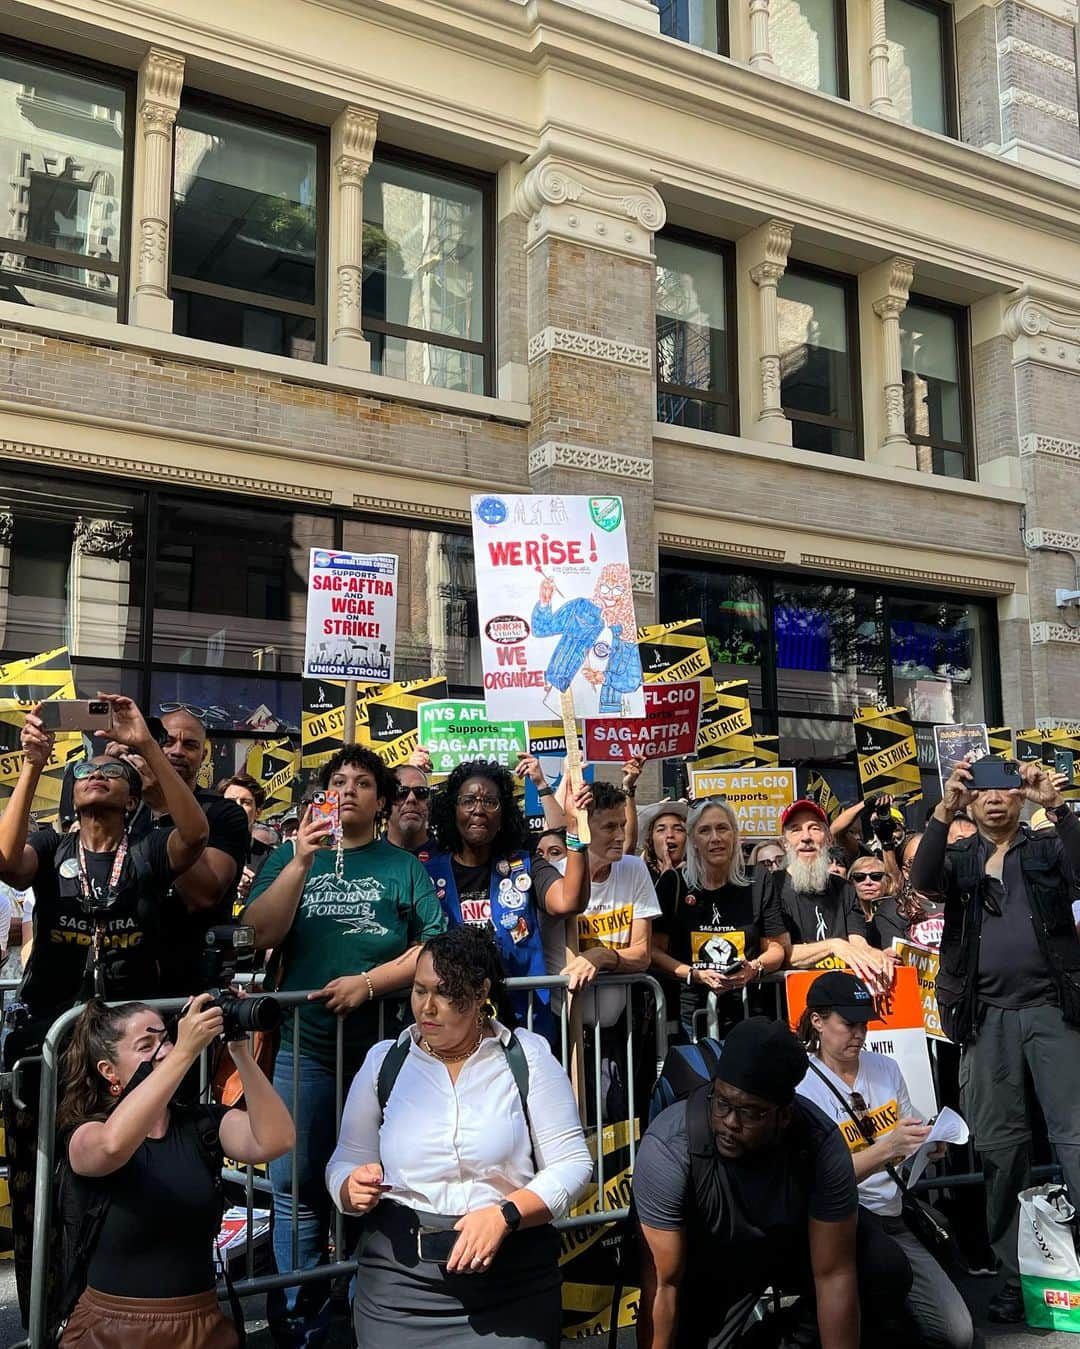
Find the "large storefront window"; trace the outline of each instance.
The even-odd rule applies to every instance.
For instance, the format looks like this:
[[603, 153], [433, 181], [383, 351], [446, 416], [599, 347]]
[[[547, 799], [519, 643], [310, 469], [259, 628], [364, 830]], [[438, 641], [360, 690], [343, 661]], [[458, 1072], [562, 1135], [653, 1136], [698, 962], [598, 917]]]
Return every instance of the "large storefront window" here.
[[880, 604], [865, 592], [848, 586], [813, 582], [798, 584], [779, 582], [774, 585], [773, 631], [777, 684], [777, 704], [781, 709], [805, 711], [810, 714], [849, 714], [855, 707], [874, 701], [883, 691], [884, 658], [880, 619]]
[[0, 243], [0, 299], [110, 321], [118, 319], [124, 251], [125, 164], [128, 88], [120, 81], [95, 77], [78, 67], [0, 54]]

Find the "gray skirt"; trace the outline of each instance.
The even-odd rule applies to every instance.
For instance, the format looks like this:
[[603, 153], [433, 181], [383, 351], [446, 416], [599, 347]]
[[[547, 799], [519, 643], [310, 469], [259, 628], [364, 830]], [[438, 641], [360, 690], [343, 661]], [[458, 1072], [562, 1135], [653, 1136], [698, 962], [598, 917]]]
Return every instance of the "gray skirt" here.
[[549, 1225], [507, 1235], [488, 1270], [474, 1274], [449, 1273], [441, 1266], [420, 1261], [417, 1249], [417, 1228], [452, 1228], [458, 1218], [418, 1212], [385, 1199], [366, 1217], [364, 1233], [358, 1247], [354, 1325], [358, 1349], [449, 1349], [475, 1345], [486, 1336], [497, 1349], [558, 1349], [561, 1337], [561, 1280], [558, 1236]]

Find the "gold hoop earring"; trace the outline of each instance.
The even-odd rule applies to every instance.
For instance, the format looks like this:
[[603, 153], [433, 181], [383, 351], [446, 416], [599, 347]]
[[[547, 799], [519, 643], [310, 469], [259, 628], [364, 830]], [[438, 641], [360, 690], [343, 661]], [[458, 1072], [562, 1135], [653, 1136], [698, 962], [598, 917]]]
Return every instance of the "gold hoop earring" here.
[[493, 1020], [497, 1015], [497, 1008], [488, 997], [480, 1006], [478, 1017], [478, 1022], [482, 1026], [487, 1022]]

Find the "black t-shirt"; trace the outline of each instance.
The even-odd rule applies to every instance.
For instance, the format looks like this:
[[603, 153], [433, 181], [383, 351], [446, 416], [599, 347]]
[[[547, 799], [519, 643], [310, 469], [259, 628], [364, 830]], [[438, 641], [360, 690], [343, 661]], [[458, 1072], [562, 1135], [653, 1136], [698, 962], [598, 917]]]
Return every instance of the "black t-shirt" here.
[[[209, 828], [208, 849], [219, 849], [235, 861], [235, 875], [217, 904], [211, 908], [189, 912], [182, 898], [173, 889], [167, 897], [162, 912], [162, 992], [164, 996], [184, 996], [201, 990], [202, 984], [200, 970], [206, 932], [210, 927], [231, 923], [237, 886], [247, 859], [250, 842], [250, 827], [247, 817], [237, 804], [213, 792], [196, 789], [194, 793], [207, 818]], [[171, 818], [165, 814], [155, 821], [155, 832], [172, 826]]]
[[[740, 960], [751, 960], [761, 952], [763, 937], [780, 937], [785, 930], [777, 896], [773, 891], [747, 885], [739, 886], [730, 882], [715, 890], [702, 889], [689, 890], [683, 870], [669, 870], [660, 877], [656, 889], [663, 916], [654, 921], [654, 931], [668, 936], [668, 952], [675, 959], [700, 968], [720, 968]], [[688, 1024], [695, 1011], [707, 1003], [708, 990], [700, 985], [689, 987], [682, 983], [679, 992], [681, 1017]]]
[[[21, 996], [36, 1017], [53, 1017], [93, 991], [86, 978], [96, 921], [102, 925], [107, 998], [117, 1001], [159, 996], [160, 918], [162, 903], [175, 877], [166, 854], [169, 830], [159, 830], [130, 845], [112, 903], [99, 920], [86, 911], [79, 877], [77, 841], [73, 836], [63, 837], [50, 827], [36, 832], [27, 840], [39, 859], [34, 881], [33, 949], [22, 983]], [[87, 877], [96, 900], [105, 901], [116, 853], [86, 852]], [[62, 844], [65, 856], [57, 868], [56, 855]]]
[[879, 949], [889, 950], [894, 939], [908, 940], [911, 924], [899, 914], [897, 895], [885, 896], [877, 907], [868, 923], [867, 939], [871, 945]]
[[829, 874], [824, 891], [815, 894], [799, 893], [794, 890], [787, 872], [772, 874], [770, 888], [777, 892], [785, 929], [790, 933], [793, 945], [812, 944], [832, 938], [848, 939], [852, 936], [867, 937], [867, 924], [852, 885], [841, 877]]
[[984, 906], [979, 947], [977, 992], [981, 1003], [1011, 1009], [1038, 1006], [1056, 1002], [1057, 996], [1046, 959], [1036, 936], [1034, 917], [1022, 870], [1020, 847], [1026, 845], [1027, 834], [1022, 832], [1004, 855], [1001, 879], [989, 873], [986, 886], [1000, 913], [996, 914]]
[[[459, 899], [463, 923], [483, 926], [491, 924], [490, 900], [493, 860], [478, 867], [468, 867], [452, 858], [453, 876]], [[546, 894], [551, 885], [562, 878], [557, 869], [543, 859], [534, 857], [529, 861], [533, 887], [527, 892], [531, 902], [527, 907], [532, 910], [533, 903], [540, 912], [545, 912]]]
[[[121, 1297], [154, 1298], [181, 1297], [207, 1291], [214, 1287], [213, 1243], [217, 1234], [220, 1208], [210, 1168], [191, 1127], [179, 1128], [174, 1111], [164, 1138], [144, 1140], [127, 1164], [101, 1182], [107, 1185], [112, 1199], [88, 1269], [87, 1284], [103, 1293]], [[218, 1126], [228, 1109], [217, 1106], [199, 1107], [200, 1117], [209, 1116]]]

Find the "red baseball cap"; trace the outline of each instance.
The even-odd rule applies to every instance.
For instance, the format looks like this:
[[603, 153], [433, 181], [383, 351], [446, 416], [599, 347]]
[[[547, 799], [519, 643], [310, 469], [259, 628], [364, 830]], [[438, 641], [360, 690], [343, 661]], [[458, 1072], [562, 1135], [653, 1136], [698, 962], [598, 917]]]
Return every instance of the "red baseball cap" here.
[[821, 806], [812, 800], [803, 798], [795, 801], [783, 811], [781, 818], [781, 829], [786, 830], [789, 820], [800, 811], [810, 811], [827, 829], [830, 824], [828, 816]]

